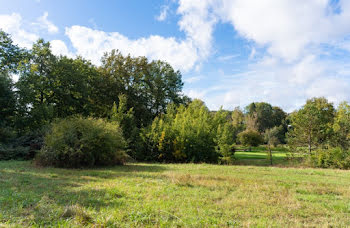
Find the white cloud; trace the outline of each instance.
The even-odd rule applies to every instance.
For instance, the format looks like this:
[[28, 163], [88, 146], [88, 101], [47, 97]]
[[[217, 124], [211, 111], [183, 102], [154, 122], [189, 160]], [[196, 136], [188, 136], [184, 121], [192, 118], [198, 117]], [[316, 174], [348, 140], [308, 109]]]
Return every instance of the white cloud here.
[[189, 84], [194, 83], [199, 81], [204, 77], [200, 76], [192, 76], [194, 77], [190, 77], [183, 79], [184, 82]]
[[204, 1], [200, 0], [179, 0], [179, 6], [176, 12], [182, 17], [178, 23], [180, 30], [185, 32], [187, 36], [193, 41], [200, 51], [199, 53], [200, 57], [204, 59], [208, 57], [212, 49], [212, 35], [214, 28], [214, 26], [217, 21], [217, 17], [210, 12], [210, 8], [213, 3], [218, 1], [212, 0], [208, 0]]
[[52, 22], [48, 20], [48, 12], [44, 12], [44, 14], [40, 17], [38, 18], [36, 23], [33, 23], [33, 25], [37, 26], [42, 29], [47, 31], [48, 33], [53, 34], [58, 33], [59, 30], [57, 26], [52, 23]]
[[58, 56], [60, 55], [64, 55], [70, 57], [74, 57], [74, 54], [69, 51], [68, 48], [65, 43], [61, 40], [52, 40], [51, 42], [50, 40], [51, 49], [53, 54]]
[[156, 17], [156, 20], [160, 21], [164, 21], [167, 17], [170, 6], [168, 5], [164, 5], [161, 7], [161, 11], [159, 15], [159, 16]]
[[39, 37], [38, 35], [31, 32], [26, 31], [23, 27], [24, 27], [21, 15], [20, 15], [16, 13], [14, 13], [10, 14], [0, 15], [0, 29], [1, 29], [7, 33], [11, 34], [11, 36], [15, 44], [17, 44], [22, 47], [29, 48], [32, 46], [33, 42], [35, 42]]
[[[201, 72], [201, 67], [210, 56], [216, 51], [213, 44], [213, 33], [216, 25], [220, 23], [229, 23], [239, 36], [249, 42], [252, 51], [245, 56], [251, 64], [243, 66], [240, 74], [230, 75], [223, 74], [211, 75], [210, 88], [186, 88], [186, 94], [195, 97], [204, 99], [211, 108], [218, 108], [223, 103], [225, 108], [233, 108], [238, 105], [244, 105], [253, 101], [266, 101], [290, 110], [299, 106], [309, 97], [316, 96], [325, 96], [336, 102], [350, 97], [347, 93], [350, 89], [350, 67], [334, 58], [334, 51], [341, 52], [345, 55], [350, 51], [350, 1], [346, 0], [333, 1], [325, 0], [179, 0], [177, 9], [179, 30], [184, 33], [184, 38], [166, 37], [154, 35], [132, 39], [117, 32], [108, 33], [100, 30], [77, 25], [66, 28], [65, 33], [69, 38], [76, 53], [98, 64], [103, 53], [117, 48], [124, 54], [130, 54], [134, 56], [146, 56], [151, 59], [159, 59], [168, 61], [174, 68], [187, 72], [191, 71], [204, 76], [199, 81], [197, 77], [186, 76], [184, 81], [192, 86], [198, 85], [205, 80], [205, 72]], [[14, 40], [22, 46], [28, 46], [39, 37], [28, 29], [24, 29], [22, 18], [17, 14], [0, 15], [0, 27], [12, 34]], [[59, 54], [72, 55], [63, 41], [55, 39], [52, 43], [53, 52]], [[55, 26], [47, 20], [47, 13], [41, 17], [41, 25], [49, 32], [55, 33]], [[170, 8], [164, 5], [157, 19], [161, 21], [166, 19]], [[236, 57], [237, 53], [227, 53], [217, 59], [222, 62], [230, 60]], [[240, 58], [244, 58], [244, 54], [240, 53]]]
[[241, 56], [239, 54], [235, 54], [233, 55], [219, 56], [218, 59], [219, 61], [223, 61], [224, 63], [224, 61], [228, 61], [238, 57]]
[[[252, 44], [252, 51], [248, 58], [251, 62], [247, 70], [248, 74], [235, 75], [231, 77], [227, 76], [221, 76], [216, 84], [211, 86], [221, 85], [221, 92], [207, 92], [202, 97], [211, 108], [218, 108], [223, 103], [225, 108], [232, 108], [238, 105], [243, 106], [253, 101], [266, 101], [283, 107], [288, 110], [296, 108], [305, 102], [305, 99], [314, 96], [324, 96], [335, 102], [350, 98], [347, 92], [350, 88], [349, 82], [350, 74], [349, 68], [339, 61], [332, 61], [335, 48], [350, 51], [350, 1], [344, 0], [339, 0], [336, 6], [328, 0], [277, 0], [205, 0], [199, 1], [179, 0], [179, 9], [188, 9], [185, 11], [177, 10], [184, 15], [180, 22], [180, 26], [183, 30], [187, 29], [192, 37], [199, 37], [202, 31], [206, 31], [199, 41], [199, 43], [211, 42], [211, 35], [214, 27], [218, 22], [230, 23], [237, 33]], [[322, 48], [328, 45], [328, 57], [320, 56], [327, 54]], [[267, 51], [256, 56], [256, 50], [258, 49]], [[210, 50], [211, 45], [205, 45]]]
[[[201, 66], [201, 62], [209, 56], [212, 49], [212, 35], [216, 18], [208, 11], [210, 4], [196, 0], [197, 1], [184, 1], [180, 0], [177, 12], [180, 16], [178, 24], [181, 31], [185, 32], [186, 38], [180, 40], [173, 37], [165, 37], [154, 35], [133, 40], [117, 32], [108, 33], [103, 31], [76, 25], [66, 29], [66, 34], [70, 39], [74, 48], [76, 49], [77, 54], [89, 59], [95, 64], [99, 64], [101, 56], [112, 49], [118, 49], [124, 54], [130, 54], [133, 56], [145, 56], [151, 59], [160, 59], [169, 62], [175, 69], [179, 69], [186, 72], [194, 69], [198, 71]], [[160, 20], [165, 20], [170, 6], [164, 6], [161, 13], [158, 18]]]
[[108, 33], [81, 26], [73, 26], [66, 29], [66, 34], [70, 39], [74, 48], [77, 50], [77, 54], [89, 59], [95, 64], [99, 64], [101, 56], [106, 52], [108, 52], [114, 49], [119, 49], [124, 55], [130, 54], [134, 56], [146, 56], [152, 59], [159, 59], [168, 61], [175, 69], [180, 69], [186, 71], [192, 69], [199, 60], [196, 48], [191, 40], [187, 40], [177, 41], [174, 37], [166, 38], [155, 35], [149, 37], [132, 40], [116, 32], [112, 33]]

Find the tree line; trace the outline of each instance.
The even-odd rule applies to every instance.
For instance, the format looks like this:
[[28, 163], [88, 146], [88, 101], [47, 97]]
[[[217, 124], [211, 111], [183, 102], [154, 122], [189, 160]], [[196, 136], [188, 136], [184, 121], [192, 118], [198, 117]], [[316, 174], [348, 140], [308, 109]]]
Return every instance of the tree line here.
[[[242, 109], [238, 107], [231, 111], [224, 110], [210, 111], [201, 100], [192, 100], [182, 93], [183, 83], [181, 74], [164, 61], [150, 61], [145, 57], [123, 56], [117, 49], [104, 54], [98, 67], [81, 57], [53, 56], [49, 43], [40, 38], [29, 50], [21, 48], [14, 44], [9, 34], [0, 30], [0, 159], [25, 158], [33, 158], [45, 143], [44, 137], [53, 122], [60, 119], [70, 119], [73, 115], [82, 118], [98, 118], [119, 126], [125, 141], [125, 150], [130, 157], [136, 160], [168, 162], [191, 162], [232, 163], [237, 144], [249, 147], [266, 144], [269, 149], [279, 144], [288, 145], [292, 151], [302, 151], [312, 162], [323, 167], [334, 166], [346, 168], [346, 164], [337, 160], [347, 160], [350, 143], [350, 105], [346, 102], [341, 103], [337, 108], [325, 98], [314, 98], [307, 100], [305, 105], [298, 110], [288, 114], [280, 108], [265, 102], [254, 102]], [[18, 82], [13, 82], [12, 75], [18, 76]]]

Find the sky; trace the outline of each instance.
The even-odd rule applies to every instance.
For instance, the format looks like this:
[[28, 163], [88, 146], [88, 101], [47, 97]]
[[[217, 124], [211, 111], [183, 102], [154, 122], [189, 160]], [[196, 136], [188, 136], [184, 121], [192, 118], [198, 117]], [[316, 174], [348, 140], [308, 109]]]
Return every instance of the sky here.
[[102, 54], [113, 49], [119, 49], [124, 55], [145, 56], [152, 60], [160, 59], [168, 62], [177, 70], [181, 71], [184, 83], [184, 93], [192, 98], [202, 99], [210, 109], [216, 110], [222, 107], [231, 110], [238, 106], [243, 107], [252, 102], [267, 102], [280, 107], [289, 112], [301, 107], [308, 98], [323, 96], [336, 105], [340, 102], [350, 100], [350, 0], [156, 0], [149, 1], [141, 0], [21, 0], [0, 0], [0, 28], [11, 35], [15, 43], [22, 47], [30, 48], [33, 42], [40, 38], [50, 41], [53, 53], [73, 57], [80, 55], [99, 66]]

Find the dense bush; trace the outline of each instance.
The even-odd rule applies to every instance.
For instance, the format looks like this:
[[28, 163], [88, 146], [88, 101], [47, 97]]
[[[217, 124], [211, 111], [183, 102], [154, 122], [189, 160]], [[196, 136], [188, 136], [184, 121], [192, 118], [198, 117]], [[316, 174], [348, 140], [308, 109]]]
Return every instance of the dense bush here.
[[71, 118], [60, 120], [53, 123], [51, 129], [46, 135], [44, 139], [44, 145], [36, 158], [37, 164], [46, 166], [65, 167], [69, 167], [73, 168], [120, 164], [123, 164], [127, 156], [124, 151], [125, 143], [121, 130], [117, 124], [113, 123], [108, 123], [101, 119], [86, 118], [78, 117], [71, 117]]
[[314, 151], [312, 155], [309, 158], [309, 162], [311, 162], [311, 165], [316, 167], [325, 168], [332, 168], [349, 169], [350, 167], [350, 155], [349, 151], [342, 150], [341, 148], [332, 148], [330, 149], [321, 149]]
[[32, 158], [30, 155], [30, 148], [28, 147], [14, 147], [2, 145], [0, 145], [0, 160], [26, 160]]
[[259, 132], [258, 132], [254, 130], [248, 129], [238, 134], [238, 137], [241, 144], [245, 146], [249, 146], [251, 151], [251, 147], [258, 146], [263, 143], [263, 139]]
[[43, 144], [43, 137], [46, 131], [47, 131], [47, 127], [43, 127], [34, 131], [29, 132], [22, 135], [16, 134], [12, 128], [0, 128], [0, 138], [2, 139], [0, 142], [0, 160], [26, 160], [33, 159], [38, 151], [40, 150]]
[[153, 122], [151, 126], [143, 130], [142, 136], [145, 146], [144, 154], [146, 155], [145, 159], [170, 162], [218, 162], [220, 157], [232, 157], [231, 155], [233, 140], [232, 132], [227, 124], [227, 119], [228, 113], [224, 111], [220, 111], [215, 114], [211, 113], [201, 100], [194, 100], [187, 108], [183, 104], [177, 108], [173, 106], [168, 107], [167, 114], [157, 117]]

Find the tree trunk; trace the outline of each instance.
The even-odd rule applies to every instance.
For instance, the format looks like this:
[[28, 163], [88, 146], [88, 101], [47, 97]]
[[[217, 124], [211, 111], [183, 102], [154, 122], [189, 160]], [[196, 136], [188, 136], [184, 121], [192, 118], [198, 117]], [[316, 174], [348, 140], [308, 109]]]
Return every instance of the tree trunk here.
[[272, 146], [268, 145], [269, 153], [270, 163], [271, 167], [273, 165], [272, 158], [272, 154], [271, 147]]
[[308, 144], [309, 149], [309, 153], [311, 156], [311, 152], [312, 148], [310, 147], [312, 147], [311, 143], [312, 145], [311, 138], [311, 133], [309, 133]]

